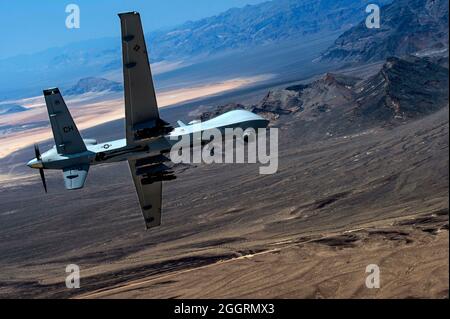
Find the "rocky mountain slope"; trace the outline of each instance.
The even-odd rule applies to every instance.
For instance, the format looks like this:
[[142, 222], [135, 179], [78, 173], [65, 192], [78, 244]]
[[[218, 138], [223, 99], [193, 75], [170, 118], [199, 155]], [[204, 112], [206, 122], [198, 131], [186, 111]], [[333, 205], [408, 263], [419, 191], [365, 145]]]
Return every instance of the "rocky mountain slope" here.
[[398, 0], [381, 8], [380, 12], [381, 20], [379, 29], [368, 29], [365, 24], [365, 20], [341, 35], [335, 42], [322, 56], [322, 60], [353, 61], [360, 62], [379, 61], [391, 56], [400, 56], [420, 52], [432, 52], [448, 50], [448, 25], [449, 5], [447, 0]]
[[434, 63], [427, 59], [419, 58], [411, 58], [407, 60], [396, 58], [389, 58], [379, 73], [360, 83], [355, 87], [356, 101], [358, 106], [356, 110], [359, 115], [368, 118], [378, 120], [387, 120], [392, 118], [401, 119], [416, 118], [434, 112], [446, 104], [448, 104], [448, 69]]
[[328, 73], [321, 78], [310, 83], [291, 86], [280, 90], [271, 91], [258, 103], [253, 105], [230, 104], [219, 107], [212, 111], [203, 113], [200, 119], [205, 120], [232, 109], [243, 108], [259, 114], [278, 124], [283, 123], [283, 116], [294, 117], [302, 121], [302, 124], [311, 128], [311, 132], [304, 131], [309, 136], [316, 134], [324, 135], [345, 134], [380, 125], [393, 125], [419, 118], [437, 111], [448, 104], [449, 70], [427, 58], [410, 57], [403, 59], [389, 57], [377, 73], [364, 80], [350, 75]]

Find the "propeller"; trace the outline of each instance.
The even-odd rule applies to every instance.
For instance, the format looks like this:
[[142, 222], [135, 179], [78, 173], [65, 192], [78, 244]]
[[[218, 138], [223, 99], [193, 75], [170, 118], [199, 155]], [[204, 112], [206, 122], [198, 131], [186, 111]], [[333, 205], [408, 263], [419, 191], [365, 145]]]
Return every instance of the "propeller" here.
[[[45, 191], [47, 194], [47, 187], [44, 173], [44, 169], [42, 167], [38, 169], [40, 170], [39, 171], [40, 175], [43, 185]], [[40, 161], [42, 160], [39, 148], [37, 144], [35, 144], [34, 147], [35, 152], [35, 156], [38, 161]]]

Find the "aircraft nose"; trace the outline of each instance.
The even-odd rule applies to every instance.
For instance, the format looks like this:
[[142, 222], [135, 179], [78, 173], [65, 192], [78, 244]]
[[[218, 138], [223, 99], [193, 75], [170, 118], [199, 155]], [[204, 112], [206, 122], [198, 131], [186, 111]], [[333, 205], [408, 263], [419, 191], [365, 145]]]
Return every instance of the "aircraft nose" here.
[[27, 164], [28, 167], [33, 168], [42, 168], [42, 162], [37, 160], [35, 157], [34, 159], [30, 160]]

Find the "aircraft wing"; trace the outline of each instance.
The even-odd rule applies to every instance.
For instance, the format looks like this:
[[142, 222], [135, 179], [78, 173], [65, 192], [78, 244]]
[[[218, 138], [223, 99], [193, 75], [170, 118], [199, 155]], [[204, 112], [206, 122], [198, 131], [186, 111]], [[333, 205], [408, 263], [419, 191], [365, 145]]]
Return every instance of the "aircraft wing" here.
[[77, 166], [65, 168], [63, 170], [64, 181], [66, 189], [71, 190], [79, 189], [83, 187], [86, 179], [89, 168], [89, 164], [83, 164]]
[[134, 12], [120, 14], [122, 38], [123, 71], [124, 83], [125, 106], [126, 128], [126, 138], [129, 145], [135, 143], [139, 140], [139, 131], [146, 128], [153, 128], [159, 125], [160, 121], [156, 98], [146, 45], [139, 13]]
[[87, 150], [84, 142], [76, 126], [70, 113], [58, 88], [51, 88], [43, 91], [46, 104], [54, 137], [56, 148], [59, 154], [71, 154], [83, 152]]
[[134, 183], [145, 222], [147, 229], [161, 225], [162, 192], [162, 182], [158, 181], [151, 184], [143, 185], [141, 181], [143, 177], [136, 174], [136, 160], [128, 160], [129, 165], [131, 174], [133, 178]]

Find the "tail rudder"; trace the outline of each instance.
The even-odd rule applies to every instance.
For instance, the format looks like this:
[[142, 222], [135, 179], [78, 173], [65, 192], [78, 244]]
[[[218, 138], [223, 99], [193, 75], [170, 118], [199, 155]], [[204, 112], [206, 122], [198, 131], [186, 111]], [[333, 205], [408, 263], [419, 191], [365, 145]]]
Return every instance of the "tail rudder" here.
[[54, 137], [56, 148], [59, 154], [74, 154], [83, 152], [87, 150], [85, 145], [61, 94], [58, 88], [52, 88], [43, 91], [44, 96]]

